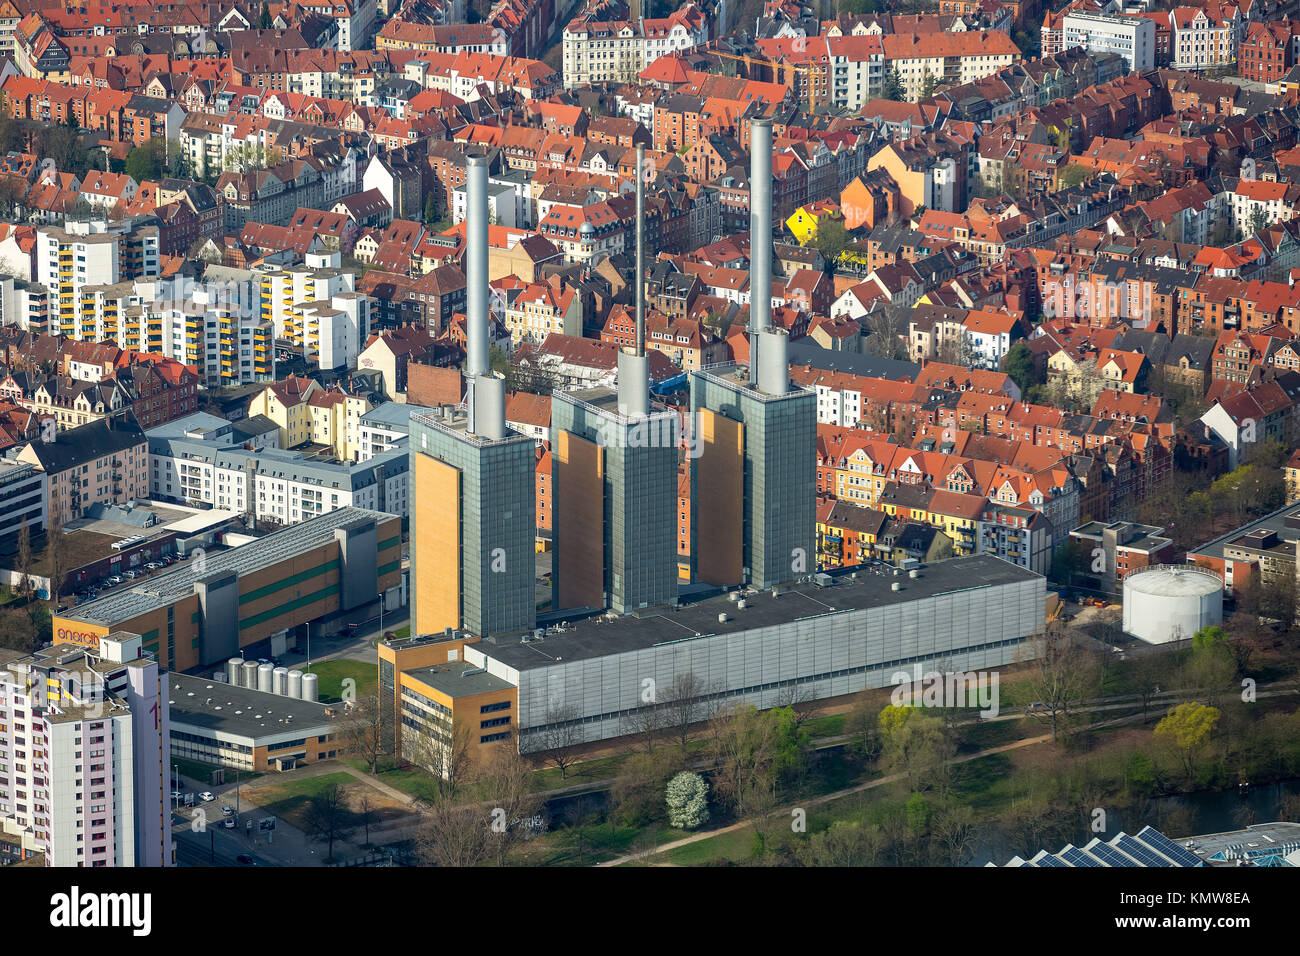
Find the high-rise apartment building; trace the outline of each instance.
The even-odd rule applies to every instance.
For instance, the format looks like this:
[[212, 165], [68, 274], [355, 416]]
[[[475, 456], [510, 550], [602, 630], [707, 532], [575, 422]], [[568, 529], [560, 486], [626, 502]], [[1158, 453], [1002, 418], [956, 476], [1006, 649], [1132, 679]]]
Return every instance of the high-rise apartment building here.
[[118, 632], [100, 640], [97, 652], [60, 643], [28, 655], [0, 650], [0, 710], [0, 818], [7, 833], [21, 839], [24, 850], [43, 852], [47, 866], [165, 866], [171, 864], [168, 770], [169, 760], [169, 713], [164, 674], [152, 656], [142, 653], [141, 636]]
[[76, 221], [68, 220], [63, 227], [40, 227], [37, 232], [35, 281], [45, 286], [50, 292], [50, 332], [80, 338], [81, 295], [84, 287], [110, 285], [129, 280], [158, 276], [161, 271], [158, 226], [137, 226], [130, 220], [111, 223], [101, 220]]

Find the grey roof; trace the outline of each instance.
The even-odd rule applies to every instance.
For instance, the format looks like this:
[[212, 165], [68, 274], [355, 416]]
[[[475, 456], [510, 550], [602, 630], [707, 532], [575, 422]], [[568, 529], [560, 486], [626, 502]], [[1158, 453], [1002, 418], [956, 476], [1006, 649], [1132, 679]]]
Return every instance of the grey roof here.
[[267, 416], [259, 414], [254, 416], [239, 420], [231, 423], [231, 430], [233, 435], [242, 437], [246, 439], [265, 434], [279, 428], [278, 424]]
[[[594, 617], [566, 626], [562, 632], [538, 640], [495, 643], [489, 640], [473, 645], [474, 649], [517, 670], [548, 666], [561, 657], [566, 662], [640, 650], [663, 644], [720, 634], [739, 635], [758, 629], [826, 615], [831, 610], [845, 611], [901, 604], [941, 594], [1024, 581], [1044, 581], [1041, 576], [991, 555], [979, 555], [928, 564], [917, 578], [870, 575], [855, 581], [845, 574], [837, 577], [833, 587], [822, 588], [809, 584], [782, 589], [778, 599], [765, 592], [750, 597], [743, 612], [724, 594], [647, 616], [626, 615], [606, 622]], [[890, 588], [894, 581], [902, 582], [902, 590], [895, 592]], [[720, 612], [729, 615], [725, 623], [717, 621]]]
[[514, 685], [479, 668], [465, 662], [450, 662], [412, 670], [406, 673], [452, 698], [462, 697], [495, 691], [503, 691], [513, 689]]
[[123, 419], [103, 419], [60, 432], [54, 442], [32, 442], [31, 446], [42, 468], [48, 473], [57, 473], [142, 444], [146, 441], [146, 434], [139, 426], [133, 414], [129, 413]]
[[119, 623], [163, 607], [193, 592], [195, 583], [202, 578], [232, 570], [244, 575], [252, 574], [333, 540], [335, 531], [362, 520], [386, 521], [394, 519], [394, 515], [352, 507], [345, 507], [295, 524], [233, 549], [217, 550], [206, 553], [202, 572], [193, 562], [185, 562], [129, 586], [123, 586], [94, 600], [78, 605], [65, 616], [71, 620], [116, 627]]
[[275, 736], [292, 738], [317, 736], [335, 731], [337, 716], [326, 715], [327, 705], [268, 693], [171, 671], [164, 676], [168, 686], [170, 721], [174, 730], [178, 725], [256, 739]]
[[361, 424], [379, 425], [395, 431], [408, 431], [411, 414], [427, 414], [435, 411], [433, 407], [388, 401], [378, 405], [361, 416]]
[[789, 343], [790, 364], [806, 365], [825, 371], [833, 371], [889, 379], [898, 381], [905, 380], [915, 381], [921, 370], [920, 364], [904, 361], [887, 359], [867, 353], [856, 353], [824, 349], [811, 339], [805, 337]]

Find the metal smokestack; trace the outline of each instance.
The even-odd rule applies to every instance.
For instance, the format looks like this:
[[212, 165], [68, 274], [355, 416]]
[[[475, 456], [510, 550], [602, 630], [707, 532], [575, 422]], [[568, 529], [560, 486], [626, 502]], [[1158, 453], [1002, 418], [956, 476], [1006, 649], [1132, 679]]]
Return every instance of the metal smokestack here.
[[487, 156], [468, 156], [467, 176], [466, 240], [467, 318], [467, 377], [472, 379], [489, 371], [488, 326], [488, 301], [489, 291], [488, 268], [488, 208], [487, 195], [488, 161]]
[[635, 355], [639, 357], [644, 356], [645, 315], [644, 310], [644, 188], [644, 144], [636, 144], [636, 243], [635, 258], [636, 276], [635, 299]]
[[488, 205], [488, 157], [475, 155], [467, 158], [466, 254], [467, 302], [467, 351], [466, 374], [468, 417], [467, 428], [469, 432], [491, 440], [500, 440], [506, 437], [504, 379], [490, 372], [489, 357]]
[[771, 166], [772, 144], [772, 126], [770, 118], [756, 118], [751, 121], [751, 136], [750, 202], [751, 208], [750, 252], [750, 354], [749, 375], [751, 384], [757, 384], [759, 362], [757, 354], [762, 332], [770, 326], [771, 317], [772, 251], [772, 179]]
[[644, 261], [644, 145], [638, 144], [636, 148], [636, 189], [635, 316], [634, 351], [630, 354], [623, 350], [618, 353], [618, 406], [621, 414], [631, 416], [646, 416], [649, 412], [649, 384], [648, 361], [645, 352]]

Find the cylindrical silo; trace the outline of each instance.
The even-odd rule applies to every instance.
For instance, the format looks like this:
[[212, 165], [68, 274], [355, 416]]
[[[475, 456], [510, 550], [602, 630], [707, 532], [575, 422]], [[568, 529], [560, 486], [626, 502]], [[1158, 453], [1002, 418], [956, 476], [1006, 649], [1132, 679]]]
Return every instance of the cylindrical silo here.
[[241, 669], [244, 662], [242, 658], [234, 657], [227, 660], [226, 671], [226, 679], [228, 683], [235, 686], [239, 686], [241, 678]]
[[301, 698], [302, 694], [302, 689], [303, 671], [295, 669], [289, 671], [287, 675], [287, 691], [286, 696], [293, 698]]
[[258, 685], [257, 681], [258, 663], [255, 661], [245, 661], [242, 666], [241, 686], [250, 689], [256, 689]]
[[1223, 583], [1218, 574], [1210, 569], [1188, 566], [1157, 566], [1129, 573], [1123, 582], [1123, 628], [1125, 632], [1149, 643], [1158, 644], [1192, 638], [1200, 628], [1223, 623]]
[[287, 681], [288, 669], [282, 666], [274, 668], [273, 673], [273, 693], [283, 696], [287, 691]]
[[271, 693], [273, 689], [272, 678], [274, 667], [271, 663], [266, 663], [259, 666], [257, 672], [257, 689], [262, 692]]
[[319, 698], [319, 679], [317, 674], [313, 673], [307, 673], [302, 676], [301, 695], [301, 700], [317, 702]]

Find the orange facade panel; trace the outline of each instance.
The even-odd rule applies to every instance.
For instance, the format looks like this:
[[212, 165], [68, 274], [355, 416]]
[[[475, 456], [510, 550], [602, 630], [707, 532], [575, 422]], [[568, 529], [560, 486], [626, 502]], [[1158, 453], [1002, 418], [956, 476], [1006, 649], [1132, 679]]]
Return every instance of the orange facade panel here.
[[556, 580], [555, 602], [558, 607], [604, 607], [604, 448], [560, 428], [551, 457], [551, 470], [555, 477], [554, 488], [560, 490], [551, 506], [555, 540]]
[[447, 629], [460, 627], [461, 562], [460, 471], [451, 465], [423, 454], [417, 454], [415, 460], [413, 512], [411, 526], [411, 547], [416, 578], [415, 617], [413, 635], [437, 634]]
[[697, 572], [699, 580], [718, 586], [730, 586], [741, 584], [743, 564], [743, 513], [744, 425], [702, 407], [698, 416], [702, 442], [700, 455], [693, 467], [698, 469], [696, 506], [694, 513], [696, 521]]
[[562, 429], [558, 432], [552, 459], [553, 489], [560, 489], [553, 499], [553, 528], [556, 555], [557, 607], [604, 606], [604, 528], [603, 447]]

